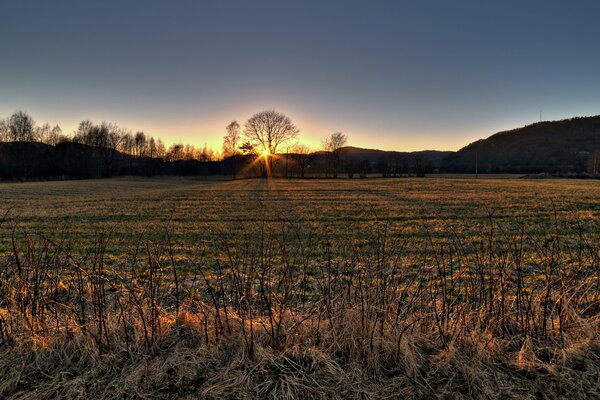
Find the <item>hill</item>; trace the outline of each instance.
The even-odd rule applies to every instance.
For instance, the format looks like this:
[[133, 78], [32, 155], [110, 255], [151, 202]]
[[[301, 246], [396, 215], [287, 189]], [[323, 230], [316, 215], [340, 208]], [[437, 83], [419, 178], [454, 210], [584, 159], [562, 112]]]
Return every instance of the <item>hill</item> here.
[[580, 117], [556, 121], [549, 121], [536, 123], [520, 128], [497, 133], [487, 138], [472, 143], [447, 157], [443, 163], [442, 168], [450, 172], [474, 172], [477, 160], [479, 172], [500, 173], [535, 173], [539, 172], [562, 173], [578, 173], [586, 171], [586, 164], [593, 152], [600, 149], [600, 115], [591, 117]]
[[447, 151], [441, 151], [429, 150], [410, 152], [388, 151], [373, 149], [369, 149], [347, 146], [342, 149], [342, 153], [347, 160], [358, 162], [366, 159], [374, 163], [383, 160], [390, 162], [397, 159], [410, 161], [415, 158], [420, 157], [427, 160], [434, 168], [438, 168], [442, 167], [444, 160], [455, 152]]

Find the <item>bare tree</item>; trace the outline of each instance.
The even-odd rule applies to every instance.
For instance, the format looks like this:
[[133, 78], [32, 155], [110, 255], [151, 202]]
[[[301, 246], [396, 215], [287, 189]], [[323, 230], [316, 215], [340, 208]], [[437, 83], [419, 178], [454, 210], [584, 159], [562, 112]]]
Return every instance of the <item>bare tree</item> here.
[[68, 139], [67, 137], [62, 135], [62, 130], [59, 125], [55, 125], [51, 130], [48, 138], [48, 142], [47, 143], [53, 146], [55, 146], [61, 142], [62, 142]]
[[189, 160], [198, 159], [198, 153], [194, 145], [186, 144], [183, 148], [183, 153], [182, 158], [185, 160]]
[[223, 138], [223, 158], [229, 157], [238, 154], [238, 144], [240, 140], [240, 124], [235, 120], [226, 126], [226, 134]]
[[298, 128], [293, 124], [290, 118], [274, 110], [267, 110], [255, 114], [244, 124], [244, 136], [256, 153], [263, 155], [264, 163], [263, 177], [272, 172], [273, 162], [273, 156], [277, 154], [277, 150], [282, 144], [295, 138], [299, 132]]
[[323, 141], [323, 147], [325, 151], [329, 152], [329, 161], [334, 178], [337, 178], [338, 171], [341, 159], [341, 153], [343, 148], [347, 143], [347, 136], [340, 132], [335, 132]]
[[146, 148], [146, 136], [144, 132], [142, 131], [137, 131], [134, 138], [135, 151], [135, 155], [138, 157], [143, 157], [145, 156]]
[[85, 120], [80, 122], [78, 128], [73, 137], [73, 141], [79, 143], [85, 144], [91, 146], [95, 146], [95, 140], [92, 136], [92, 129], [95, 125], [89, 120]]
[[[129, 133], [127, 133], [122, 136], [122, 139], [120, 143], [119, 150], [123, 153], [130, 155], [134, 155], [134, 148], [135, 146], [134, 141], [134, 137]], [[131, 159], [130, 162], [131, 164]]]
[[164, 144], [161, 139], [158, 139], [156, 142], [156, 153], [155, 157], [160, 159], [164, 159], [166, 156], [166, 148]]
[[207, 147], [207, 144], [205, 143], [202, 149], [199, 153], [198, 158], [199, 161], [204, 162], [213, 161], [215, 158], [214, 153], [212, 149]]
[[92, 130], [93, 137], [95, 137], [96, 146], [98, 147], [104, 163], [105, 169], [104, 173], [106, 177], [111, 177], [111, 167], [114, 160], [121, 141], [125, 133], [120, 130], [117, 125], [104, 122], [98, 126], [94, 126]]
[[167, 152], [165, 157], [167, 161], [173, 161], [182, 160], [184, 157], [184, 145], [181, 143], [177, 144], [172, 144], [169, 148]]
[[32, 117], [24, 111], [17, 111], [8, 118], [7, 125], [6, 127], [8, 140], [19, 142], [35, 141], [36, 137], [35, 132], [35, 123]]
[[149, 137], [151, 138], [148, 141], [148, 147], [149, 157], [152, 158], [156, 157], [157, 147], [155, 139], [153, 137]]
[[300, 173], [300, 177], [304, 179], [306, 170], [309, 166], [312, 159], [312, 153], [310, 149], [306, 146], [301, 144], [298, 144], [292, 148], [291, 158], [295, 161], [298, 167]]
[[0, 142], [7, 141], [8, 141], [8, 119], [0, 119]]
[[49, 138], [51, 130], [50, 126], [47, 122], [42, 125], [43, 126], [38, 126], [34, 128], [35, 135], [36, 139], [43, 143], [48, 143]]

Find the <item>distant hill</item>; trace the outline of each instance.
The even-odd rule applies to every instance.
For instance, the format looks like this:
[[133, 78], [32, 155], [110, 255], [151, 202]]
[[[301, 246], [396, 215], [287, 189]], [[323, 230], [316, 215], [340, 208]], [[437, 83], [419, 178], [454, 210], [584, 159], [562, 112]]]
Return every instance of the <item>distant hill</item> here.
[[535, 173], [539, 172], [560, 173], [584, 172], [591, 153], [600, 149], [600, 116], [593, 116], [535, 123], [521, 128], [497, 133], [487, 138], [472, 143], [447, 157], [442, 164], [442, 169], [449, 172], [474, 172], [477, 158], [479, 172], [502, 173]]
[[[455, 152], [449, 151], [441, 151], [429, 150], [410, 152], [389, 151], [374, 149], [368, 149], [349, 146], [341, 148], [341, 157], [344, 162], [357, 163], [367, 161], [372, 164], [376, 164], [383, 161], [391, 164], [396, 163], [410, 163], [417, 158], [421, 158], [436, 169], [442, 168], [444, 161]], [[323, 151], [319, 151], [314, 154], [318, 157], [325, 157], [327, 153]]]
[[388, 151], [373, 149], [367, 149], [348, 146], [342, 149], [342, 154], [347, 160], [358, 161], [366, 159], [373, 162], [377, 162], [383, 160], [390, 162], [397, 158], [400, 159], [411, 159], [417, 157], [421, 157], [429, 161], [434, 168], [438, 168], [442, 166], [445, 159], [455, 152], [448, 151], [441, 151], [429, 150], [410, 152]]

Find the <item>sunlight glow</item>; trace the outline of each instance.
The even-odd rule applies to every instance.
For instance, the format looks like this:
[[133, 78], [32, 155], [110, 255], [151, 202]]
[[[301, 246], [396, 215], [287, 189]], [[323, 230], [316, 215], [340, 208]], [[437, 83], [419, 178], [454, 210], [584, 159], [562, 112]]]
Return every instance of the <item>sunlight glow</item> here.
[[266, 149], [262, 151], [262, 156], [266, 158], [267, 157], [271, 154], [270, 153], [268, 149]]

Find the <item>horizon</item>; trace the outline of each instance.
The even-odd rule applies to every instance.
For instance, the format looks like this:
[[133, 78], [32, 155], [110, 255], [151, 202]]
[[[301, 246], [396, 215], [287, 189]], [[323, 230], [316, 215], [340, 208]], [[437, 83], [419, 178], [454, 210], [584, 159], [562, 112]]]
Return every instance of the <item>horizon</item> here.
[[220, 151], [226, 124], [235, 119], [242, 125], [253, 113], [272, 108], [289, 116], [300, 130], [300, 141], [318, 151], [322, 139], [338, 130], [349, 136], [350, 146], [395, 151], [454, 151], [489, 135], [538, 122], [541, 111], [543, 121], [600, 114], [599, 55], [592, 50], [600, 29], [593, 21], [600, 5], [581, 1], [572, 3], [546, 2], [487, 4], [464, 0], [457, 5], [438, 2], [367, 5], [356, 2], [285, 4], [270, 2], [195, 3], [183, 1], [168, 5], [156, 2], [81, 4], [73, 1], [49, 2], [33, 1], [6, 5], [6, 15], [27, 15], [28, 24], [14, 17], [0, 27], [0, 43], [8, 56], [0, 66], [0, 119], [19, 109], [29, 112], [38, 123], [60, 124], [64, 134], [71, 134], [82, 120], [114, 122], [134, 132], [140, 130], [169, 144], [181, 142]]

